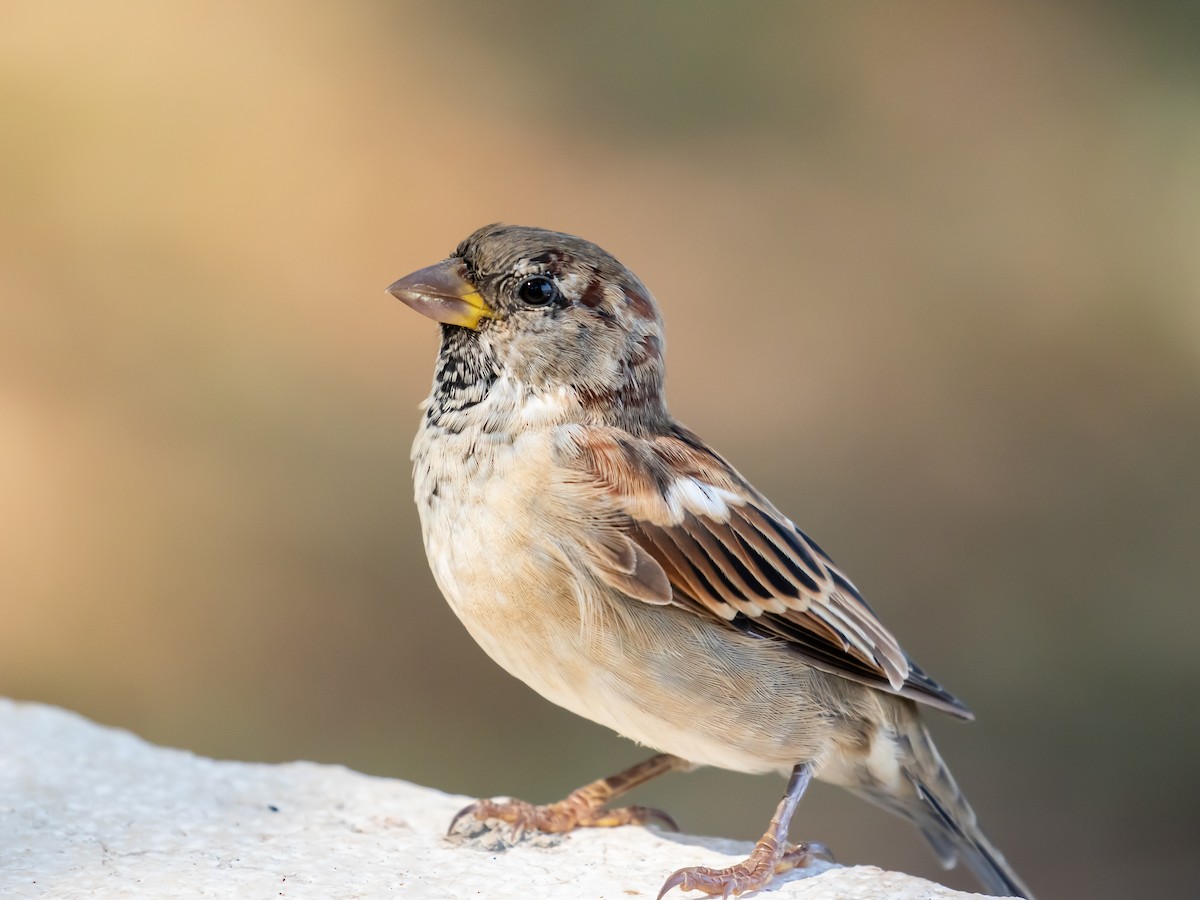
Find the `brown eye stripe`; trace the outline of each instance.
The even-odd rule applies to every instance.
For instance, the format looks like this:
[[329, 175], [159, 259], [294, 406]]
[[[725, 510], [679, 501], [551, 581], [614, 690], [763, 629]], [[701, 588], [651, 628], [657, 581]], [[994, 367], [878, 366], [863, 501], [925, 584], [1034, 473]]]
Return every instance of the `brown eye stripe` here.
[[594, 309], [604, 302], [605, 297], [604, 282], [597, 274], [593, 273], [587, 286], [580, 296], [579, 301], [583, 306]]

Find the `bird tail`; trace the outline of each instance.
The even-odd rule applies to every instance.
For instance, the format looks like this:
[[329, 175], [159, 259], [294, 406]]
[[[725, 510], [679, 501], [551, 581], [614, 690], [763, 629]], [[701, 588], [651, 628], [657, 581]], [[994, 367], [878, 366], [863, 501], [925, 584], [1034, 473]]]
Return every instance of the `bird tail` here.
[[987, 891], [998, 896], [1034, 899], [1030, 890], [983, 833], [972, 810], [943, 761], [923, 724], [914, 717], [905, 724], [896, 739], [899, 746], [901, 771], [912, 791], [905, 789], [902, 794], [879, 787], [863, 785], [854, 789], [867, 799], [910, 821], [917, 826], [945, 868], [953, 868], [961, 857]]

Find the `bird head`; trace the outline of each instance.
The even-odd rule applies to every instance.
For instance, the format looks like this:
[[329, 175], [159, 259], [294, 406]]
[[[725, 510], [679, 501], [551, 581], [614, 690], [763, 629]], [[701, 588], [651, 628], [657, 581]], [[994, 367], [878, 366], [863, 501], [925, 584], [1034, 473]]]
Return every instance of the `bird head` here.
[[465, 239], [447, 259], [392, 283], [387, 292], [443, 326], [442, 359], [456, 379], [508, 377], [534, 395], [569, 390], [593, 419], [634, 419], [648, 423], [667, 417], [663, 400], [663, 332], [661, 316], [654, 298], [636, 276], [605, 250], [581, 238], [542, 229], [497, 224], [484, 226]]

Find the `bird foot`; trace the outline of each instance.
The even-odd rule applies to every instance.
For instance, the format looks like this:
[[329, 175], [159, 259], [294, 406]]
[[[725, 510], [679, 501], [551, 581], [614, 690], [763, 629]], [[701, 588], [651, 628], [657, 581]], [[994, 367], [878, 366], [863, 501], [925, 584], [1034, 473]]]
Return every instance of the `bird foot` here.
[[678, 870], [669, 877], [658, 894], [658, 900], [677, 887], [683, 890], [698, 890], [710, 895], [718, 895], [724, 898], [762, 889], [777, 875], [806, 866], [817, 856], [832, 861], [832, 856], [826, 847], [819, 843], [801, 843], [787, 848], [767, 842], [760, 841], [747, 859], [730, 867], [718, 869], [701, 866], [689, 867]]
[[511, 824], [513, 830], [512, 841], [518, 843], [527, 830], [551, 833], [563, 833], [586, 827], [614, 827], [624, 825], [642, 825], [657, 822], [671, 830], [678, 830], [678, 826], [670, 815], [660, 810], [642, 806], [633, 806], [609, 809], [577, 791], [563, 800], [552, 804], [538, 805], [515, 799], [502, 800], [481, 799], [462, 809], [452, 820], [449, 831], [453, 832], [463, 818], [472, 817], [480, 820], [495, 819]]
[[671, 830], [679, 830], [673, 818], [661, 810], [642, 806], [632, 806], [610, 809], [606, 808], [610, 801], [645, 782], [667, 772], [690, 768], [686, 760], [667, 754], [658, 754], [617, 774], [591, 783], [575, 790], [560, 802], [539, 806], [515, 799], [501, 800], [483, 799], [469, 805], [456, 815], [450, 825], [450, 833], [455, 832], [461, 822], [469, 817], [479, 820], [496, 819], [512, 825], [511, 843], [519, 842], [527, 829], [551, 834], [564, 833], [583, 827], [612, 827], [631, 824], [642, 825], [657, 822]]

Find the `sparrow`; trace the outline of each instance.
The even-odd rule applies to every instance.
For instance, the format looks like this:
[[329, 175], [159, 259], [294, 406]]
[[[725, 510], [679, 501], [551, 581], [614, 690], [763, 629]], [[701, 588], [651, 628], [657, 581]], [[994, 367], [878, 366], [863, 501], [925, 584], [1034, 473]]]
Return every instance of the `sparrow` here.
[[823, 853], [821, 845], [788, 843], [790, 818], [812, 777], [841, 786], [916, 825], [947, 868], [962, 858], [990, 893], [1031, 897], [1029, 890], [984, 835], [919, 717], [922, 706], [971, 720], [969, 709], [912, 661], [834, 560], [701, 438], [671, 417], [664, 395], [664, 332], [658, 304], [640, 280], [608, 252], [581, 238], [544, 229], [493, 224], [471, 233], [447, 259], [392, 283], [386, 291], [442, 326], [434, 377], [412, 450], [415, 493], [428, 560], [439, 589], [470, 634], [495, 662], [549, 700], [659, 752], [645, 763], [582, 787], [557, 803], [537, 806], [518, 800], [480, 800], [459, 814], [549, 832], [670, 820], [664, 813], [638, 806], [610, 808], [608, 802], [656, 775], [707, 765], [748, 773], [783, 772], [790, 780], [770, 825], [747, 859], [728, 868], [688, 867], [669, 875], [658, 897], [677, 887], [725, 897], [763, 888], [776, 876]]

